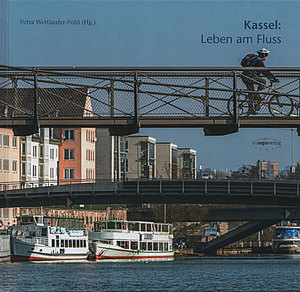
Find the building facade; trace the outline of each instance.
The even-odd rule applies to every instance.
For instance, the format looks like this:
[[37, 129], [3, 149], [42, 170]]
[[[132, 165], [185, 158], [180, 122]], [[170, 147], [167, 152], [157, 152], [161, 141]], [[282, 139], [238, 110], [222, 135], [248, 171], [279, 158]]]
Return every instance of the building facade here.
[[178, 167], [179, 171], [178, 174], [178, 178], [189, 179], [195, 179], [197, 178], [196, 159], [196, 150], [195, 150], [188, 148], [178, 148]]
[[20, 149], [21, 171], [21, 187], [34, 187], [52, 185], [56, 185], [58, 181], [58, 171], [59, 151], [60, 141], [58, 137], [54, 136], [52, 129], [45, 128], [47, 129], [40, 128], [39, 133], [29, 136], [22, 136], [20, 139]]
[[97, 128], [96, 131], [97, 142], [96, 143], [96, 181], [123, 181], [127, 180], [128, 166], [128, 160], [127, 156], [128, 152], [128, 144], [127, 137], [117, 136], [110, 136], [109, 129]]
[[[14, 136], [12, 129], [5, 128], [1, 128], [0, 131], [0, 191], [12, 189], [19, 188], [20, 184], [20, 137]], [[0, 219], [2, 223], [4, 228], [6, 228], [16, 223], [17, 218], [19, 210], [19, 208], [0, 208]]]
[[157, 171], [156, 169], [157, 178], [162, 179], [177, 179], [178, 177], [178, 150], [177, 145], [174, 144], [169, 142], [165, 142], [167, 143], [157, 143], [156, 145], [157, 155], [156, 153], [157, 163]]
[[128, 169], [127, 176], [129, 180], [140, 179], [154, 179], [156, 176], [156, 139], [152, 137], [146, 136], [127, 136], [128, 146]]

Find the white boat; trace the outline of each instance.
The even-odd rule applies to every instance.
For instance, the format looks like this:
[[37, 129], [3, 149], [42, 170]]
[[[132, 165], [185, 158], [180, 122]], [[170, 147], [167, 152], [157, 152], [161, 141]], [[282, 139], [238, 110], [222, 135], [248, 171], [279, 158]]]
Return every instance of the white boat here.
[[10, 227], [12, 261], [78, 261], [87, 260], [89, 253], [87, 232], [84, 228], [83, 223], [83, 219], [34, 216], [21, 216], [21, 225]]
[[275, 227], [274, 234], [272, 249], [274, 253], [300, 253], [300, 227], [299, 225], [295, 223], [285, 222], [281, 222], [280, 224]]
[[110, 220], [106, 221], [94, 222], [94, 231], [89, 233], [89, 242], [90, 248], [95, 258], [99, 260], [108, 259], [159, 259], [170, 260], [174, 259], [174, 251], [172, 245], [172, 228], [171, 224], [147, 222], [135, 221], [125, 221]]

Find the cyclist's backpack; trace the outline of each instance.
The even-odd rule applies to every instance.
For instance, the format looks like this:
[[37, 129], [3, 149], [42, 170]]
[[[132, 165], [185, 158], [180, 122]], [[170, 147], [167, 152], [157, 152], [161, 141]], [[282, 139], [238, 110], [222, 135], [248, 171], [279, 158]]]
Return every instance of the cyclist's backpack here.
[[243, 58], [241, 62], [241, 66], [246, 67], [250, 67], [254, 66], [254, 65], [256, 61], [259, 57], [257, 55], [253, 54], [249, 54], [247, 55]]

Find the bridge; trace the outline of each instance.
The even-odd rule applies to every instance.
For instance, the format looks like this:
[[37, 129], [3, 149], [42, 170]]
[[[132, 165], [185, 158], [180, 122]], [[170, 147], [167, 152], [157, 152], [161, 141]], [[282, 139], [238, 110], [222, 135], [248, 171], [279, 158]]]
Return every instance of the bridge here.
[[106, 182], [66, 183], [55, 186], [52, 185], [33, 188], [26, 188], [22, 185], [18, 186], [14, 183], [14, 190], [10, 184], [2, 186], [8, 190], [0, 192], [0, 208], [7, 207], [11, 207], [50, 206], [61, 205], [68, 201], [68, 205], [75, 204], [127, 204], [132, 203], [136, 204], [149, 203], [184, 204], [228, 204], [261, 205], [287, 207], [296, 207], [300, 206], [300, 190], [299, 181], [287, 181], [245, 180], [212, 180], [201, 179], [197, 180], [158, 180], [148, 181], [144, 180], [121, 182]]
[[[15, 135], [29, 135], [37, 132], [39, 127], [104, 127], [109, 128], [112, 135], [124, 135], [138, 132], [141, 127], [155, 128], [160, 127], [200, 127], [204, 129], [206, 135], [220, 135], [236, 132], [241, 127], [277, 127], [300, 128], [299, 109], [300, 88], [299, 84], [300, 68], [271, 68], [280, 81], [275, 91], [271, 95], [269, 88], [259, 93], [264, 99], [255, 113], [248, 112], [249, 106], [248, 94], [255, 93], [247, 90], [241, 79], [242, 70], [250, 71], [254, 68], [235, 68], [155, 67], [107, 67], [103, 68], [95, 67], [59, 67], [19, 68], [4, 66], [0, 66], [0, 127], [10, 127], [14, 129]], [[265, 67], [258, 70], [267, 70]]]

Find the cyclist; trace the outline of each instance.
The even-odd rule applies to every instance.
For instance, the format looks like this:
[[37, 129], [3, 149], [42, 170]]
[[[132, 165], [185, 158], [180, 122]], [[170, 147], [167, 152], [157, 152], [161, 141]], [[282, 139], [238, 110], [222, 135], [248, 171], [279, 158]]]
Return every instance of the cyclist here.
[[[266, 80], [260, 76], [262, 75], [270, 80], [270, 82], [280, 82], [270, 71], [248, 71], [243, 71], [241, 78], [243, 82], [246, 86], [249, 91], [255, 91], [254, 85], [258, 85], [257, 92], [263, 90], [266, 86]], [[258, 55], [254, 54], [249, 54], [244, 57], [241, 63], [242, 67], [265, 67], [264, 62], [267, 58], [270, 51], [263, 48], [257, 51]], [[260, 108], [260, 102], [262, 98], [257, 94], [250, 93], [249, 95], [250, 103], [250, 107], [252, 112], [258, 111]]]

